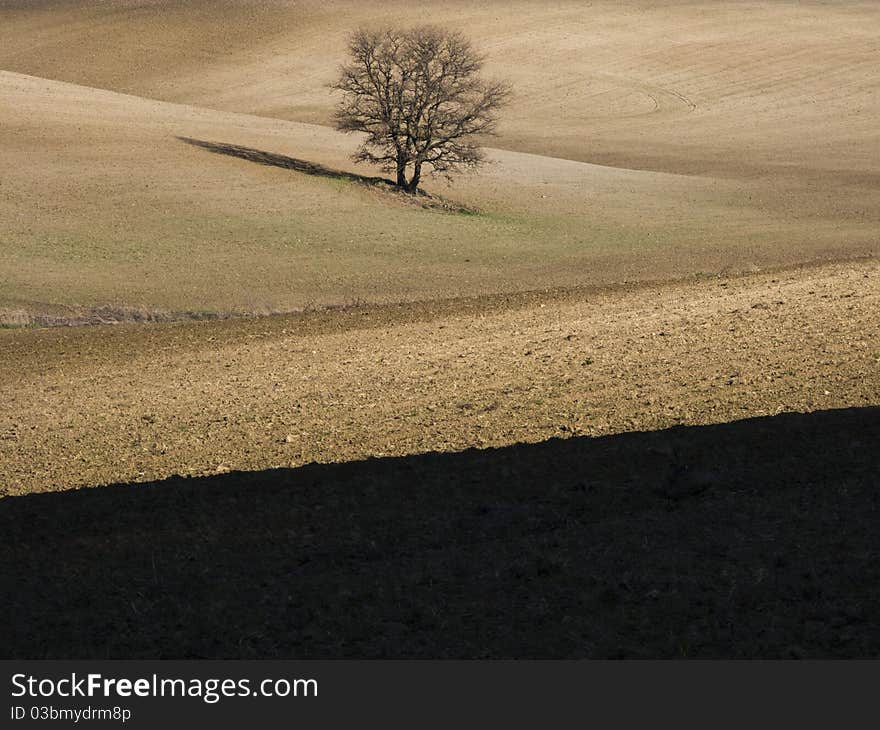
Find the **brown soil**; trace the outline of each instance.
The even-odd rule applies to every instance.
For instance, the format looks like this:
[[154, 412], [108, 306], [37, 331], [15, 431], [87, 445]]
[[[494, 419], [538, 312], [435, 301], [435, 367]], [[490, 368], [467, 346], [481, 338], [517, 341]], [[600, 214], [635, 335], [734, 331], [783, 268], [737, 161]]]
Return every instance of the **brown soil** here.
[[[0, 470], [7, 496], [0, 504], [7, 620], [0, 624], [0, 644], [11, 657], [809, 657], [865, 657], [880, 654], [877, 500], [880, 483], [880, 412], [879, 265], [869, 262], [624, 290], [525, 295], [506, 304], [499, 298], [252, 320], [0, 332], [3, 348]], [[160, 479], [179, 472], [211, 476], [84, 489], [71, 487]]]
[[0, 412], [0, 468], [6, 495], [242, 469], [258, 470], [302, 464], [541, 441], [553, 436], [590, 435], [661, 429], [680, 424], [708, 424], [761, 415], [877, 404], [880, 400], [879, 264], [866, 261], [735, 278], [718, 278], [661, 286], [527, 295], [319, 313], [269, 319], [0, 332], [3, 365], [0, 386], [6, 396]]
[[880, 655], [880, 546], [877, 541], [880, 408], [861, 408], [767, 417], [725, 424], [591, 438], [552, 439], [540, 444], [304, 467], [16, 497], [0, 501], [0, 542], [5, 560], [0, 582], [6, 609], [0, 635], [4, 656], [35, 658], [219, 658], [786, 657], [875, 657]]

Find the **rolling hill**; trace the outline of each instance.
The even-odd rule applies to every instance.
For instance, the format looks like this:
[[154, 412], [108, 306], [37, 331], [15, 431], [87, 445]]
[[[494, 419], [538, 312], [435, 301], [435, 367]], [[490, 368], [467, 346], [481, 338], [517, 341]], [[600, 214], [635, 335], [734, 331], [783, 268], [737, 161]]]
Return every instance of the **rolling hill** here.
[[[26, 321], [33, 313], [64, 316], [109, 306], [121, 317], [287, 311], [325, 305], [413, 300], [736, 271], [875, 254], [880, 226], [880, 158], [875, 123], [880, 81], [872, 53], [880, 41], [876, 7], [870, 4], [772, 3], [743, 10], [741, 4], [431, 3], [430, 20], [466, 28], [488, 55], [487, 73], [509, 77], [517, 92], [490, 155], [494, 164], [452, 186], [429, 181], [427, 189], [478, 215], [429, 210], [338, 175], [315, 176], [296, 171], [297, 161], [352, 174], [376, 175], [346, 159], [356, 142], [326, 127], [334, 101], [326, 86], [344, 55], [345, 34], [360, 23], [387, 21], [390, 12], [380, 3], [118, 2], [95, 4], [72, 2], [0, 2], [0, 124], [9, 131], [0, 142], [3, 178], [0, 301], [7, 322]], [[424, 20], [424, 4], [410, 3], [394, 10], [400, 22]], [[254, 164], [254, 155], [277, 165]]]

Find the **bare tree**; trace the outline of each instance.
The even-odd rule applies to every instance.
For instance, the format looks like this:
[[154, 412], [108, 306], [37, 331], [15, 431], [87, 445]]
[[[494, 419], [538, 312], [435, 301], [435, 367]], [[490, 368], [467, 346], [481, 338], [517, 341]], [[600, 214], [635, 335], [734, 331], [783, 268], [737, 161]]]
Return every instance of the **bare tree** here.
[[350, 62], [342, 66], [339, 79], [331, 86], [344, 93], [335, 115], [336, 128], [346, 132], [362, 132], [368, 135], [353, 159], [378, 164], [387, 172], [396, 172], [396, 184], [411, 194], [417, 191], [424, 165], [429, 165], [433, 171], [447, 176], [462, 169], [476, 167], [485, 159], [478, 145], [478, 136], [495, 134], [497, 112], [509, 98], [510, 90], [506, 83], [478, 78], [484, 59], [459, 32], [433, 26], [423, 26], [410, 29], [356, 30], [349, 42]]

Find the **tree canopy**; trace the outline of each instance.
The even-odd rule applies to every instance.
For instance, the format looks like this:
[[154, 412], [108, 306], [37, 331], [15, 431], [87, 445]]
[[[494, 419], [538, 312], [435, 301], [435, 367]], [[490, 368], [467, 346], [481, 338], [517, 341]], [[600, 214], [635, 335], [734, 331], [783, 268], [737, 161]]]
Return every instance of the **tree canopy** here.
[[339, 79], [331, 86], [344, 93], [335, 114], [336, 129], [367, 134], [354, 159], [380, 165], [384, 170], [396, 173], [396, 184], [408, 192], [417, 192], [424, 164], [434, 172], [449, 175], [462, 169], [476, 167], [485, 160], [478, 139], [495, 133], [498, 111], [509, 99], [510, 89], [505, 82], [483, 80], [479, 75], [484, 58], [460, 32], [433, 26], [421, 26], [409, 29], [388, 28], [377, 30], [360, 29], [353, 34], [349, 43], [350, 60], [341, 69]]

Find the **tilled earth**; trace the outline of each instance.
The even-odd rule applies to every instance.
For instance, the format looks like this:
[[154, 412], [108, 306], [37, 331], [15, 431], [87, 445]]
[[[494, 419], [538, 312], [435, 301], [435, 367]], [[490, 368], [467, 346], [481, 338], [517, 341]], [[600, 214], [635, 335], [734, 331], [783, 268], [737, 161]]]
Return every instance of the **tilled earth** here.
[[7, 495], [237, 470], [250, 470], [541, 441], [551, 437], [655, 430], [681, 424], [707, 424], [790, 411], [810, 411], [880, 404], [880, 264], [867, 261], [785, 272], [631, 289], [560, 292], [255, 320], [106, 327], [0, 331], [0, 486]]
[[299, 318], [2, 332], [2, 428], [0, 524], [4, 562], [0, 588], [8, 603], [0, 644], [14, 657], [357, 657], [880, 656], [880, 540], [877, 528], [880, 475], [879, 264], [867, 261], [742, 277], [617, 290], [553, 292], [498, 299], [324, 313]]

